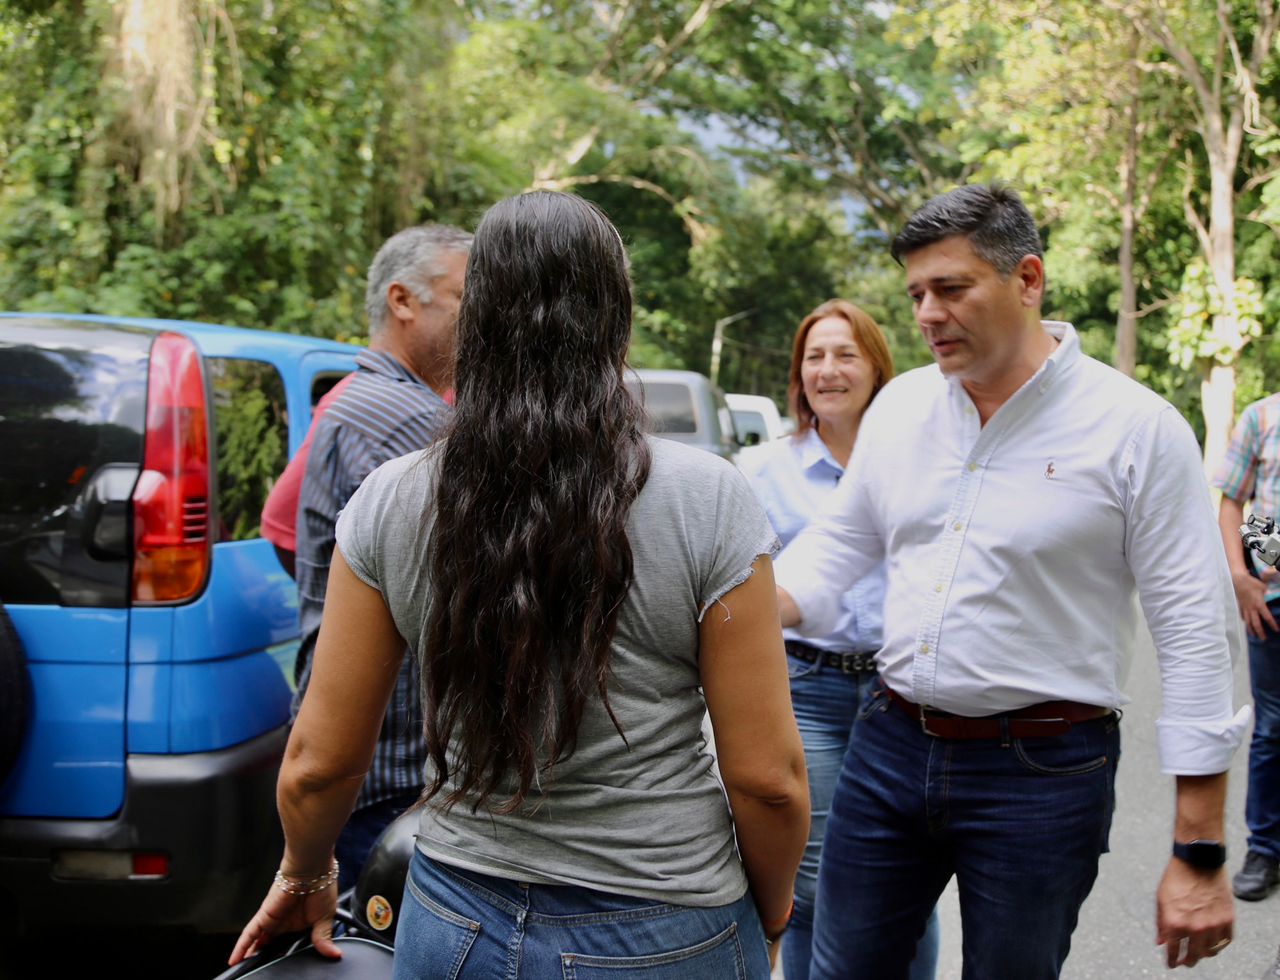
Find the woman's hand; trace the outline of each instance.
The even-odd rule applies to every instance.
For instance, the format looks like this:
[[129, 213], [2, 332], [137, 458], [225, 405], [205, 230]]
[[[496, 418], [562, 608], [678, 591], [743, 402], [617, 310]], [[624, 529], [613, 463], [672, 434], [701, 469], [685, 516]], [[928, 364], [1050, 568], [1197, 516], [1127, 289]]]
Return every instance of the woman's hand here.
[[310, 930], [311, 940], [318, 952], [329, 959], [340, 959], [342, 954], [332, 939], [332, 931], [338, 896], [336, 881], [322, 890], [308, 895], [289, 894], [272, 885], [258, 912], [242, 931], [227, 964], [233, 966], [258, 952], [273, 939], [282, 934]]

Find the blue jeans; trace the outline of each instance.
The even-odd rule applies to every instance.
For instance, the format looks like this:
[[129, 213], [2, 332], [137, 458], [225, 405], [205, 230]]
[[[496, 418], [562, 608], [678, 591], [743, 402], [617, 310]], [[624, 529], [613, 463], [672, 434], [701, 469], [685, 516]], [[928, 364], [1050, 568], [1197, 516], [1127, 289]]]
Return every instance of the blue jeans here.
[[357, 883], [360, 872], [370, 852], [383, 830], [402, 813], [417, 801], [419, 792], [412, 791], [354, 810], [342, 830], [335, 846], [335, 856], [339, 863], [339, 890], [344, 891]]
[[920, 724], [892, 705], [879, 686], [860, 708], [831, 806], [819, 879], [812, 976], [845, 980], [903, 980], [930, 911], [953, 874], [958, 881], [963, 934], [963, 980], [1056, 980], [1068, 952], [1079, 909], [1095, 881], [1100, 854], [1106, 851], [1114, 802], [1114, 778], [1119, 752], [1119, 721], [1113, 716], [1078, 724], [1060, 738], [948, 740], [923, 734]]
[[[811, 831], [797, 876], [793, 917], [783, 942], [782, 957], [786, 980], [809, 980], [811, 949], [819, 864], [829, 808], [846, 751], [854, 751], [850, 738], [857, 710], [877, 679], [873, 672], [850, 674], [820, 663], [810, 663], [788, 655], [788, 667], [793, 708], [804, 747], [811, 803]], [[940, 930], [936, 909], [919, 943], [908, 975], [910, 980], [932, 980], [936, 973]]]
[[575, 886], [544, 886], [497, 878], [437, 863], [415, 850], [401, 908], [401, 921], [396, 934], [394, 980], [508, 980], [561, 978], [568, 980], [679, 980], [704, 977], [728, 980], [767, 980], [769, 970], [763, 933], [749, 893], [733, 904], [711, 908], [695, 908], [606, 893]]
[[[1248, 762], [1249, 766], [1246, 817], [1249, 832], [1248, 849], [1280, 861], [1280, 634], [1268, 632], [1267, 638], [1261, 642], [1249, 637], [1250, 686], [1254, 703], [1255, 717]], [[1274, 616], [1280, 620], [1280, 601], [1273, 601], [1269, 606]]]

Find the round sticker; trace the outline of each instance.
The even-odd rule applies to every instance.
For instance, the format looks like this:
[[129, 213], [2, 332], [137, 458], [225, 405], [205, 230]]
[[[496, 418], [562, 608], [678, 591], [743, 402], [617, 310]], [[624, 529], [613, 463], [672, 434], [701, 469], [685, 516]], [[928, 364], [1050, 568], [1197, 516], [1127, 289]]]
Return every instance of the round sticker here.
[[366, 907], [366, 915], [369, 923], [375, 930], [382, 931], [387, 929], [392, 923], [394, 916], [394, 911], [387, 899], [380, 895], [374, 895], [368, 901]]

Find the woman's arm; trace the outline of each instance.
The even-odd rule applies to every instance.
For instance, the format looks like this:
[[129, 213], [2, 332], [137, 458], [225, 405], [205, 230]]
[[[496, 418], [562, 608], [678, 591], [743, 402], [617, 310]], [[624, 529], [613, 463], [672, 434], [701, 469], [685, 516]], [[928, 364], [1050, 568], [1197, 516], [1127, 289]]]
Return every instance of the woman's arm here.
[[795, 876], [809, 831], [809, 800], [803, 749], [792, 709], [771, 562], [766, 555], [755, 559], [753, 574], [707, 611], [700, 628], [700, 673], [715, 738], [719, 767], [729, 797], [739, 848], [757, 909], [765, 926], [784, 920], [791, 905]]
[[[313, 879], [331, 868], [334, 843], [349, 816], [373, 756], [383, 717], [398, 675], [405, 646], [381, 594], [357, 578], [336, 548], [328, 579], [322, 624], [317, 640], [310, 682], [287, 745], [278, 783], [277, 800], [286, 843], [280, 871], [289, 876]], [[285, 893], [273, 885], [257, 914], [245, 928], [229, 960], [232, 965], [252, 954], [280, 933], [310, 928], [315, 947], [327, 957], [341, 956], [329, 937], [338, 888], [335, 883], [320, 892], [305, 896]]]

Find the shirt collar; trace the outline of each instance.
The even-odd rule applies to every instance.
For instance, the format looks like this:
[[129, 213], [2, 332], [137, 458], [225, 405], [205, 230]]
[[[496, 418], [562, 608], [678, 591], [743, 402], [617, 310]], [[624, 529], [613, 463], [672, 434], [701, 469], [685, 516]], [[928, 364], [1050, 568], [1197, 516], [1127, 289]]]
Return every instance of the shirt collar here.
[[[1059, 341], [1045, 361], [1023, 387], [1035, 386], [1041, 394], [1045, 393], [1055, 381], [1079, 360], [1082, 354], [1078, 335], [1071, 323], [1063, 321], [1042, 320], [1041, 324], [1044, 330]], [[964, 392], [961, 379], [954, 376], [945, 376], [953, 396], [969, 401], [968, 395]]]
[[799, 452], [801, 467], [807, 470], [820, 463], [824, 463], [842, 473], [844, 469], [834, 458], [829, 449], [818, 434], [816, 427], [810, 425], [799, 445]]
[[356, 356], [356, 362], [361, 368], [396, 381], [408, 382], [430, 389], [427, 385], [392, 355], [384, 351], [366, 349], [359, 352]]
[[1081, 352], [1078, 334], [1070, 323], [1063, 321], [1044, 320], [1041, 325], [1048, 333], [1059, 341], [1032, 380], [1038, 384], [1040, 392], [1044, 393], [1053, 382], [1079, 360]]

